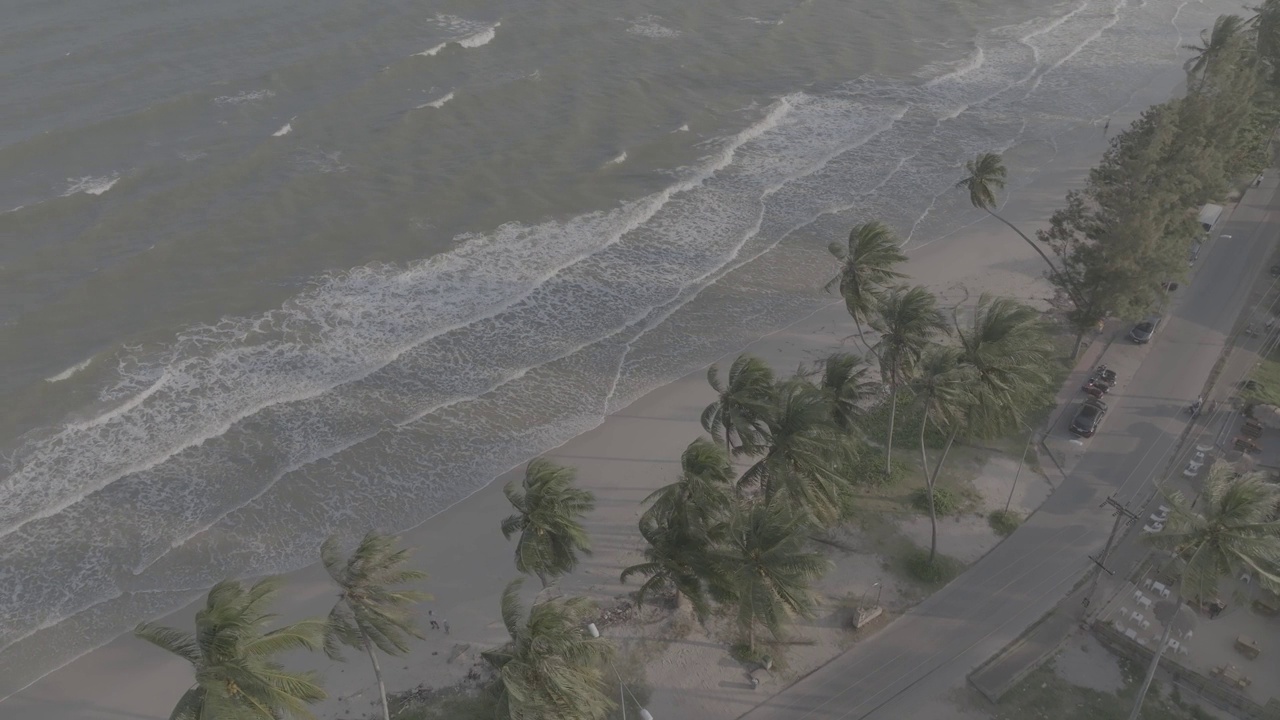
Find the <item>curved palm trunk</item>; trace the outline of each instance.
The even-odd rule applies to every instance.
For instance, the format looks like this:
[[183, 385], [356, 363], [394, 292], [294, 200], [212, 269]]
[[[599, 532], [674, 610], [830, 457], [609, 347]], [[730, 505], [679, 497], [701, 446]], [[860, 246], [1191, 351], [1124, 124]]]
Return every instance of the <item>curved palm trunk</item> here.
[[[936, 554], [936, 519], [933, 513], [933, 491], [950, 449], [958, 434], [959, 426], [953, 427], [933, 472], [926, 477], [931, 517], [933, 524], [933, 533], [929, 560], [930, 564], [934, 561]], [[923, 455], [923, 431], [922, 433], [922, 457]]]
[[1134, 706], [1128, 720], [1138, 720], [1144, 700], [1158, 668], [1159, 662], [1169, 641], [1174, 623], [1183, 603], [1183, 598], [1179, 595], [1172, 616], [1166, 624], [1158, 646], [1154, 652], [1152, 660], [1136, 697]]
[[391, 720], [385, 686], [379, 663], [376, 656], [375, 646], [366, 635], [362, 631], [361, 636], [363, 643], [371, 661], [375, 675], [381, 704], [383, 720]]
[[1083, 299], [1074, 283], [1070, 282], [1062, 275], [1046, 253], [1017, 227], [989, 208], [984, 208], [990, 215], [1005, 224], [1023, 239], [1026, 243], [1032, 247], [1049, 266], [1051, 272], [1063, 285], [1073, 303], [1078, 307], [1083, 305]]
[[854, 320], [859, 340], [868, 351], [875, 357], [875, 351], [869, 344], [865, 338], [864, 330], [859, 319], [856, 314], [852, 314], [852, 319]]
[[919, 436], [919, 442], [922, 461], [921, 467], [926, 477], [926, 491], [931, 528], [931, 541], [929, 563], [933, 562], [936, 554], [937, 542], [937, 519], [934, 498], [934, 480], [936, 480], [936, 472], [932, 477], [929, 471], [925, 439], [928, 417], [927, 412], [925, 417], [922, 421]]
[[889, 422], [886, 451], [885, 478], [891, 477], [891, 458], [893, 446], [894, 427], [895, 423], [897, 394], [898, 394], [898, 384], [896, 381], [896, 372], [891, 374], [891, 410]]

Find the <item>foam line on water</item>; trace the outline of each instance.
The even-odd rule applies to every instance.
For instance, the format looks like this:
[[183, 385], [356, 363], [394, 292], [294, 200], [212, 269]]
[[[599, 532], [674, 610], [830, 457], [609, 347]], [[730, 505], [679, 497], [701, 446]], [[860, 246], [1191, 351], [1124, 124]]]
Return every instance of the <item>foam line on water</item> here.
[[[478, 389], [471, 395], [432, 405], [394, 423], [395, 428], [410, 426], [427, 416], [454, 405], [488, 395], [524, 377], [531, 371], [574, 355], [626, 331], [652, 314], [653, 308], [641, 306], [601, 336], [594, 334], [540, 361], [537, 365], [516, 368], [486, 387]], [[135, 574], [144, 571], [170, 550], [178, 548], [197, 535], [212, 527], [229, 514], [257, 500], [284, 476], [371, 439], [383, 430], [344, 441], [336, 447], [329, 447], [287, 467], [273, 477], [268, 485], [235, 507], [229, 508], [186, 535], [173, 540], [156, 555], [145, 557], [134, 569]], [[793, 180], [811, 173], [836, 156], [868, 141], [889, 129], [907, 110], [901, 108], [886, 117], [866, 133], [847, 143], [810, 158], [773, 182], [756, 202], [763, 209], [762, 201]], [[671, 296], [662, 300], [659, 307], [688, 294], [691, 288], [704, 286], [707, 278], [718, 273], [721, 267], [735, 262], [744, 244], [758, 232], [761, 215], [757, 215], [755, 222], [716, 262], [715, 267], [674, 289]], [[804, 103], [802, 98], [793, 98], [792, 103]]]
[[454, 98], [454, 91], [451, 91], [437, 99], [417, 106], [415, 109], [421, 109], [430, 108], [439, 109]]
[[[20, 448], [21, 463], [11, 475], [0, 480], [0, 536], [7, 535], [31, 520], [49, 517], [125, 475], [152, 468], [180, 452], [226, 432], [235, 423], [273, 405], [311, 398], [333, 387], [366, 376], [420, 342], [510, 307], [566, 268], [581, 261], [647, 221], [675, 195], [690, 190], [733, 161], [737, 148], [775, 126], [792, 106], [785, 97], [774, 104], [764, 117], [732, 138], [721, 151], [689, 177], [605, 217], [604, 226], [612, 226], [601, 244], [581, 248], [530, 279], [524, 293], [502, 296], [513, 284], [495, 279], [491, 301], [443, 327], [427, 327], [407, 340], [387, 347], [385, 338], [369, 336], [384, 328], [373, 322], [363, 325], [348, 303], [367, 291], [364, 282], [342, 282], [354, 278], [379, 284], [389, 282], [393, 299], [420, 275], [500, 249], [496, 238], [471, 238], [460, 251], [433, 258], [383, 280], [368, 268], [359, 268], [322, 284], [315, 292], [294, 299], [277, 313], [250, 319], [232, 319], [190, 332], [159, 362], [172, 382], [168, 406], [187, 408], [180, 416], [205, 422], [195, 428], [151, 414], [143, 401], [154, 397], [161, 388], [158, 382], [140, 399], [88, 424], [70, 424], [32, 446]], [[292, 391], [281, 392], [291, 374], [278, 378], [266, 367], [257, 387], [232, 387], [213, 397], [194, 397], [183, 392], [207, 390], [225, 382], [217, 379], [221, 364], [234, 374], [246, 363], [266, 362], [293, 343], [279, 344], [280, 334], [309, 327], [337, 344], [329, 373], [293, 381]], [[69, 471], [82, 460], [88, 464], [81, 473]], [[126, 376], [120, 386], [135, 386], [136, 380]], [[195, 413], [191, 403], [205, 406]], [[213, 358], [202, 355], [214, 348]], [[146, 385], [154, 384], [142, 373]], [[345, 330], [349, 335], [333, 338]], [[164, 404], [156, 412], [165, 414]]]
[[60, 382], [68, 379], [88, 367], [92, 363], [94, 358], [92, 356], [80, 362], [75, 364], [56, 374], [45, 379], [45, 382], [52, 383]]

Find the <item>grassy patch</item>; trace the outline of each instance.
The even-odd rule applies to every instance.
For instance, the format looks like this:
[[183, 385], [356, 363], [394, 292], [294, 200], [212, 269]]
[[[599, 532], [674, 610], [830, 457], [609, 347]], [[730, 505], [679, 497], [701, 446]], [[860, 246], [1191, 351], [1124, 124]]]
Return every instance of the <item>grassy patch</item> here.
[[[1029, 675], [1002, 698], [994, 715], [995, 720], [1025, 720], [1029, 718], [1053, 718], [1057, 720], [1127, 720], [1144, 670], [1122, 660], [1121, 666], [1125, 676], [1125, 687], [1115, 693], [1108, 693], [1072, 685], [1057, 675], [1049, 661]], [[1142, 720], [1202, 720], [1210, 717], [1198, 708], [1177, 702], [1158, 692], [1158, 681], [1154, 683], [1144, 702], [1140, 716]]]
[[[894, 421], [894, 444], [895, 450], [906, 447], [918, 448], [920, 429], [924, 416], [923, 409], [913, 403], [909, 394], [904, 390], [899, 393], [898, 406]], [[888, 444], [888, 431], [891, 403], [887, 400], [869, 411], [860, 424], [868, 441], [883, 448]], [[938, 430], [935, 424], [930, 423], [925, 434], [926, 445], [931, 448], [940, 448], [946, 443], [946, 435]]]
[[895, 565], [899, 566], [907, 577], [932, 589], [940, 588], [964, 571], [964, 564], [955, 558], [938, 553], [930, 563], [928, 549], [912, 546], [896, 559]]
[[490, 720], [495, 717], [497, 709], [497, 696], [492, 687], [480, 688], [452, 688], [439, 691], [427, 700], [407, 702], [399, 701], [393, 696], [390, 701], [393, 720]]
[[[933, 498], [934, 511], [938, 517], [957, 514], [967, 504], [963, 494], [947, 487], [939, 486], [934, 489]], [[911, 499], [911, 505], [917, 510], [927, 515], [929, 511], [929, 495], [927, 487], [921, 487], [912, 492]]]
[[1261, 404], [1280, 405], [1280, 361], [1269, 356], [1261, 360], [1249, 376], [1248, 380], [1241, 384], [1240, 395], [1245, 402], [1251, 404]]
[[885, 454], [883, 450], [872, 446], [863, 449], [849, 471], [849, 476], [855, 484], [860, 486], [887, 487], [897, 485], [911, 473], [912, 467], [899, 457], [895, 457], [891, 462], [889, 475], [885, 475]]
[[988, 519], [989, 524], [994, 531], [999, 535], [1003, 537], [1007, 536], [1013, 533], [1022, 521], [1021, 515], [1015, 511], [995, 510], [989, 514]]

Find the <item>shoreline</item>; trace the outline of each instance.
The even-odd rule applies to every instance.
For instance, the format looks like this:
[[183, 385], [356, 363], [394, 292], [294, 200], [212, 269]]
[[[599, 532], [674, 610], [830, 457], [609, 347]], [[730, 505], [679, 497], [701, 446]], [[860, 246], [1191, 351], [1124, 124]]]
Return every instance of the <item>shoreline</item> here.
[[[597, 495], [597, 509], [585, 522], [596, 552], [561, 583], [566, 591], [605, 599], [636, 589], [619, 585], [617, 575], [641, 545], [635, 526], [644, 496], [676, 475], [680, 450], [702, 432], [697, 417], [710, 398], [703, 367], [652, 390], [544, 456], [578, 469], [580, 485]], [[462, 643], [470, 646], [464, 657], [478, 660], [478, 650], [499, 644], [505, 635], [498, 614], [498, 596], [515, 573], [509, 544], [501, 538], [497, 524], [510, 511], [500, 489], [523, 469], [523, 463], [400, 535], [402, 545], [413, 549], [413, 564], [432, 576], [421, 586], [436, 597], [423, 605], [436, 619], [449, 619], [453, 634], [431, 633], [406, 656], [383, 660], [389, 691], [396, 692], [424, 684], [440, 687], [462, 679], [471, 663], [446, 661]], [[3, 707], [51, 720], [97, 718], [164, 718], [191, 681], [188, 665], [126, 634], [77, 658], [3, 701]], [[1039, 259], [1025, 243], [987, 217], [912, 249], [905, 269], [912, 279], [941, 294], [944, 304], [961, 298], [953, 289], [961, 287], [974, 297], [985, 289], [1027, 300], [1048, 296]], [[1012, 187], [1001, 206], [1014, 223], [1031, 230], [1059, 204], [1068, 187], [1075, 187], [1105, 148], [1105, 138], [1092, 126], [1081, 126], [1068, 151], [1058, 144], [1048, 165], [1023, 186]], [[820, 309], [719, 359], [721, 364], [742, 352], [753, 352], [783, 373], [820, 352], [832, 352], [847, 344], [853, 329], [841, 302], [834, 298]], [[367, 699], [373, 673], [358, 660], [343, 665], [314, 655], [296, 665], [321, 669], [332, 700], [316, 708], [319, 716], [336, 716], [343, 701], [351, 713]], [[317, 563], [286, 574], [280, 613], [282, 622], [327, 613], [336, 592]], [[1140, 90], [1114, 115], [1120, 128], [1155, 100], [1137, 97], [1145, 92], [1167, 99], [1177, 86], [1162, 93]], [[163, 617], [159, 622], [187, 628], [199, 599]], [[814, 278], [815, 295], [827, 278]], [[537, 584], [526, 583], [527, 597]]]

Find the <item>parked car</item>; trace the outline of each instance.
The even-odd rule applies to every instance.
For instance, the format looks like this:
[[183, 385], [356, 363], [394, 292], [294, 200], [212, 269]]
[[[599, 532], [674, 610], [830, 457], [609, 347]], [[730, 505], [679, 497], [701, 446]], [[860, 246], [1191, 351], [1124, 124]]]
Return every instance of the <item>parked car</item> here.
[[1081, 405], [1069, 428], [1070, 432], [1081, 437], [1089, 438], [1094, 436], [1107, 409], [1106, 404], [1094, 398], [1086, 398]]
[[1128, 338], [1135, 343], [1140, 344], [1145, 344], [1150, 341], [1159, 325], [1161, 318], [1158, 316], [1152, 316], [1135, 325], [1128, 335]]

